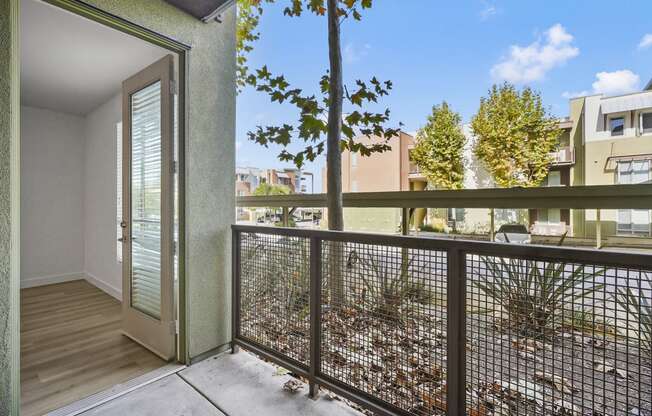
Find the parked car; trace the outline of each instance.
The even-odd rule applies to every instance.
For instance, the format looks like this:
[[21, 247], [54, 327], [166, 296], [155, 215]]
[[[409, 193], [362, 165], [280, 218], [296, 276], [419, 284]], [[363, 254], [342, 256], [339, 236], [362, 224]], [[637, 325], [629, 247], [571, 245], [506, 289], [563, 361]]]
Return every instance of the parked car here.
[[503, 224], [495, 234], [495, 241], [500, 242], [516, 244], [531, 244], [531, 235], [526, 226], [521, 224]]

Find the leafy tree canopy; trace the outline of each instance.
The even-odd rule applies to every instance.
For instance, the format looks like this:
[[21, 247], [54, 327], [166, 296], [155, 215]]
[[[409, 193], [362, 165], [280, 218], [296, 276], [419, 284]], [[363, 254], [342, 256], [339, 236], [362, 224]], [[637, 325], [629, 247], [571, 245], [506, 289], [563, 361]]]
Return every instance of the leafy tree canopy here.
[[284, 185], [275, 185], [267, 183], [262, 183], [254, 190], [253, 195], [256, 196], [262, 196], [283, 195], [287, 195], [291, 193], [290, 188]]
[[[325, 137], [328, 132], [328, 115], [330, 83], [331, 79], [328, 72], [319, 79], [319, 94], [313, 94], [291, 86], [284, 76], [273, 74], [267, 66], [251, 72], [246, 65], [246, 56], [259, 36], [256, 30], [263, 7], [263, 3], [272, 3], [276, 0], [239, 0], [238, 39], [238, 57], [240, 85], [253, 87], [258, 91], [266, 93], [272, 102], [295, 106], [299, 116], [296, 124], [285, 124], [274, 126], [258, 126], [248, 133], [248, 139], [266, 147], [272, 144], [282, 145], [283, 149], [278, 156], [281, 161], [290, 161], [300, 168], [307, 161], [313, 161], [327, 149]], [[372, 112], [365, 109], [366, 105], [378, 102], [380, 98], [388, 95], [392, 88], [392, 81], [381, 81], [373, 76], [369, 81], [357, 80], [352, 88], [344, 87], [344, 101], [349, 105], [342, 121], [342, 137], [340, 141], [340, 151], [346, 150], [368, 156], [375, 152], [389, 151], [387, 140], [398, 135], [398, 128], [388, 128], [384, 126], [390, 121], [390, 111]], [[284, 0], [288, 3], [283, 14], [292, 17], [300, 16], [307, 11], [319, 15], [326, 15], [326, 0]], [[362, 19], [361, 10], [372, 7], [372, 0], [339, 0], [337, 13], [340, 19], [340, 24], [348, 17], [358, 20]], [[370, 144], [364, 144], [354, 140], [359, 135], [379, 138]], [[295, 140], [304, 143], [303, 148], [296, 152], [289, 151], [288, 147]]]
[[551, 161], [550, 153], [558, 146], [558, 138], [561, 133], [557, 121], [544, 107], [540, 93], [528, 88], [519, 91], [511, 84], [505, 83], [499, 86], [494, 85], [489, 92], [488, 97], [481, 98], [480, 107], [476, 115], [472, 118], [471, 125], [473, 133], [477, 138], [474, 150], [475, 154], [486, 166], [499, 187], [534, 187], [540, 185], [547, 175]]
[[434, 106], [425, 126], [417, 132], [415, 149], [411, 152], [411, 158], [419, 167], [431, 184], [440, 189], [461, 189], [464, 181], [464, 167], [463, 154], [466, 138], [461, 128], [461, 116], [450, 108], [444, 101], [441, 105]]

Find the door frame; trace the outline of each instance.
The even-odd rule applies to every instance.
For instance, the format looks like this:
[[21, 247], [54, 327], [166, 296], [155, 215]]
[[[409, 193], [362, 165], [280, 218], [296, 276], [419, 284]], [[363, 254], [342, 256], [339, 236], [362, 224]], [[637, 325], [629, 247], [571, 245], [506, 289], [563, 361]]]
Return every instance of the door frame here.
[[[178, 55], [178, 72], [177, 76], [178, 90], [178, 132], [177, 151], [178, 195], [177, 199], [178, 215], [178, 240], [177, 244], [178, 266], [178, 318], [179, 326], [176, 357], [176, 361], [182, 364], [189, 363], [187, 329], [188, 322], [187, 303], [186, 260], [185, 194], [186, 184], [186, 166], [185, 162], [188, 112], [188, 78], [191, 47], [188, 45], [79, 0], [41, 0], [51, 5], [158, 46]], [[10, 151], [11, 163], [9, 171], [11, 184], [10, 218], [11, 236], [9, 285], [10, 289], [9, 330], [11, 367], [10, 394], [11, 411], [17, 415], [20, 404], [20, 328], [19, 314], [20, 278], [19, 268], [20, 262], [20, 235], [19, 231], [20, 217], [20, 112], [20, 53], [19, 44], [20, 22], [20, 0], [9, 0], [10, 15], [8, 19], [11, 33], [11, 45], [10, 56], [12, 60], [10, 82], [11, 117], [10, 136]]]
[[163, 48], [178, 55], [178, 111], [176, 115], [178, 119], [177, 165], [178, 179], [178, 240], [177, 244], [178, 266], [178, 319], [179, 325], [176, 361], [182, 364], [189, 363], [187, 331], [187, 306], [186, 297], [187, 289], [185, 267], [186, 230], [185, 225], [185, 152], [188, 127], [186, 122], [188, 111], [186, 104], [188, 97], [188, 77], [189, 69], [188, 62], [190, 57], [191, 47], [183, 43], [91, 5], [78, 0], [40, 0], [47, 3], [93, 21]]

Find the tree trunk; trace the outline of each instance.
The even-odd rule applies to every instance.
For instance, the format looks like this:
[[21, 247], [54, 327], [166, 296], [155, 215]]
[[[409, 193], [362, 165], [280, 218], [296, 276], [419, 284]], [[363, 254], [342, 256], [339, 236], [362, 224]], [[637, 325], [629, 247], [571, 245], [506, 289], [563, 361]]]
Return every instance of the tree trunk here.
[[[342, 61], [338, 7], [339, 0], [328, 0], [328, 31], [330, 75], [327, 146], [327, 198], [328, 224], [329, 230], [342, 231], [344, 227], [343, 214], [341, 167], [342, 162], [340, 143], [342, 133], [343, 89]], [[343, 246], [338, 242], [329, 242], [328, 247], [328, 257], [330, 273], [328, 275], [329, 290], [331, 307], [339, 307], [345, 303], [344, 282], [341, 270], [343, 255]]]
[[342, 133], [343, 91], [342, 59], [341, 48], [339, 18], [337, 11], [339, 0], [328, 0], [328, 39], [329, 45], [330, 79], [328, 118], [327, 151], [327, 192], [328, 226], [330, 230], [342, 231], [344, 226], [343, 213], [341, 168], [341, 158], [340, 142]]

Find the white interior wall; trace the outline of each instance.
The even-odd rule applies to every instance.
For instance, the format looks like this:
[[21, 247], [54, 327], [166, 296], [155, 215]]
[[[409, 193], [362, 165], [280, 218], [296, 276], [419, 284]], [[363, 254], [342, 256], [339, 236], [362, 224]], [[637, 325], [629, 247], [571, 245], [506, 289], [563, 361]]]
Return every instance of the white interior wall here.
[[87, 279], [96, 286], [117, 298], [121, 298], [121, 263], [117, 262], [116, 226], [117, 199], [116, 195], [117, 177], [116, 158], [117, 124], [122, 120], [121, 93], [117, 95], [87, 115], [85, 119], [84, 180], [84, 245], [85, 271]]
[[84, 274], [83, 222], [83, 186], [84, 118], [77, 116], [29, 107], [21, 107], [21, 286], [26, 287], [77, 279]]
[[121, 298], [121, 265], [117, 260], [116, 235], [116, 212], [117, 208], [116, 185], [116, 153], [117, 125], [121, 120], [121, 94], [117, 95], [84, 117], [27, 107], [22, 107], [21, 120], [21, 178], [22, 182], [21, 209], [21, 287], [30, 287], [83, 278], [116, 298]]

